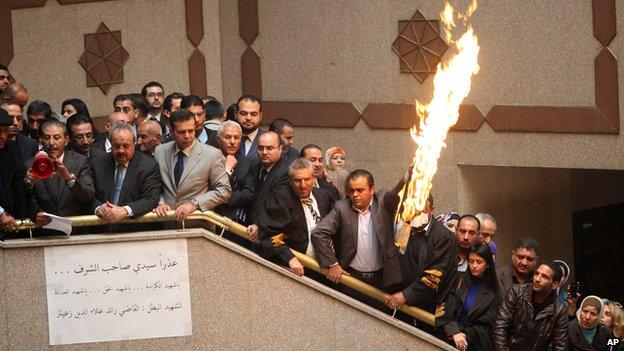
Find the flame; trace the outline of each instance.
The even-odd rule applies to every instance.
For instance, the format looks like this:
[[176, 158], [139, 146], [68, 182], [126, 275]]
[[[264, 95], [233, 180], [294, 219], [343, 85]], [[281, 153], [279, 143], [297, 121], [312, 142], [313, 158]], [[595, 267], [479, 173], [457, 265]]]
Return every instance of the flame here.
[[473, 0], [466, 13], [460, 13], [446, 1], [445, 8], [440, 14], [441, 21], [444, 25], [447, 42], [455, 45], [456, 53], [444, 64], [438, 64], [436, 73], [433, 79], [434, 87], [433, 97], [429, 104], [424, 104], [416, 100], [415, 108], [419, 118], [418, 127], [414, 125], [410, 132], [412, 139], [418, 145], [409, 171], [409, 180], [399, 194], [401, 199], [396, 219], [409, 223], [423, 211], [432, 186], [432, 180], [437, 171], [437, 162], [444, 147], [448, 131], [457, 121], [459, 114], [459, 106], [470, 91], [472, 76], [479, 72], [478, 57], [479, 50], [478, 41], [471, 26], [466, 24], [466, 29], [456, 42], [453, 38], [452, 31], [456, 26], [455, 20], [461, 20], [465, 22], [476, 9], [477, 1]]

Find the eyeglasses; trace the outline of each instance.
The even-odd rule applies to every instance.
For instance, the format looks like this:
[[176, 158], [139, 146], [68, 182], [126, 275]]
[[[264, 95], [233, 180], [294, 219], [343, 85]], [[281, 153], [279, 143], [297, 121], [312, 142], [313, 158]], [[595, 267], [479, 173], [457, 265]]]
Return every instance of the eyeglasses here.
[[258, 146], [258, 151], [262, 152], [265, 151], [270, 152], [278, 148], [278, 146]]
[[162, 93], [147, 93], [147, 97], [152, 98], [157, 97], [161, 98], [165, 95]]

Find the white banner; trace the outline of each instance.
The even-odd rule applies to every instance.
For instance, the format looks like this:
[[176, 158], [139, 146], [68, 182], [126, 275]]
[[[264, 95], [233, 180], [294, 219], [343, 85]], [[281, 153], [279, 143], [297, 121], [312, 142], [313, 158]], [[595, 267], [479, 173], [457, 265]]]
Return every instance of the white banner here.
[[187, 246], [186, 239], [165, 240], [45, 247], [46, 282], [50, 345], [192, 335]]

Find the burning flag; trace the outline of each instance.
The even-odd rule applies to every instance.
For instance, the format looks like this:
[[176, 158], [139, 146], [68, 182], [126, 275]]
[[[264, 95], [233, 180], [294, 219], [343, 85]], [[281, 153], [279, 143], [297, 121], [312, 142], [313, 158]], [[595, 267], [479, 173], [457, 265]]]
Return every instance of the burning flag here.
[[456, 26], [455, 21], [459, 20], [465, 23], [476, 9], [477, 1], [473, 0], [466, 13], [459, 13], [447, 0], [444, 9], [440, 14], [441, 21], [444, 25], [445, 37], [449, 45], [454, 45], [457, 52], [444, 63], [439, 63], [433, 80], [434, 86], [433, 96], [429, 104], [416, 101], [416, 112], [419, 118], [418, 126], [414, 125], [410, 132], [411, 136], [417, 147], [408, 173], [409, 177], [399, 195], [401, 200], [396, 215], [395, 221], [404, 223], [395, 241], [401, 253], [405, 252], [411, 226], [418, 227], [427, 222], [427, 217], [423, 211], [432, 186], [432, 180], [437, 170], [437, 162], [444, 147], [448, 131], [458, 121], [460, 105], [471, 89], [471, 77], [479, 72], [479, 66], [477, 61], [479, 50], [478, 41], [470, 25], [466, 25], [466, 30], [455, 41], [452, 31]]

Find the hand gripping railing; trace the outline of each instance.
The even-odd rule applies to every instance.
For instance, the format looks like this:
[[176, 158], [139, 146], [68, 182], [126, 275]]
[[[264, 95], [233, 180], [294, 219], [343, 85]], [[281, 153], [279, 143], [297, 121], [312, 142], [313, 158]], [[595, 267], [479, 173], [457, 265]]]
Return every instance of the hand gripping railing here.
[[[211, 211], [201, 212], [197, 211], [190, 214], [186, 220], [198, 220], [210, 222], [226, 230], [246, 239], [251, 241], [246, 227], [228, 218]], [[378, 289], [355, 278], [347, 275], [342, 275], [340, 279], [340, 283], [377, 300], [385, 304], [390, 295]], [[160, 217], [153, 213], [149, 213], [133, 219], [129, 218], [123, 219], [115, 224], [147, 223], [154, 222], [166, 222], [175, 220], [174, 211], [169, 211], [165, 217]], [[416, 307], [404, 304], [397, 309], [431, 326], [435, 325], [434, 315]], [[94, 215], [83, 215], [66, 217], [71, 221], [73, 227], [81, 227], [103, 225], [109, 225], [110, 223]], [[321, 268], [316, 260], [300, 252], [290, 249], [301, 263], [305, 267], [324, 275], [328, 272], [326, 269]], [[26, 219], [17, 221], [17, 230], [31, 230], [38, 227], [30, 220]], [[182, 224], [184, 229], [184, 220]]]

